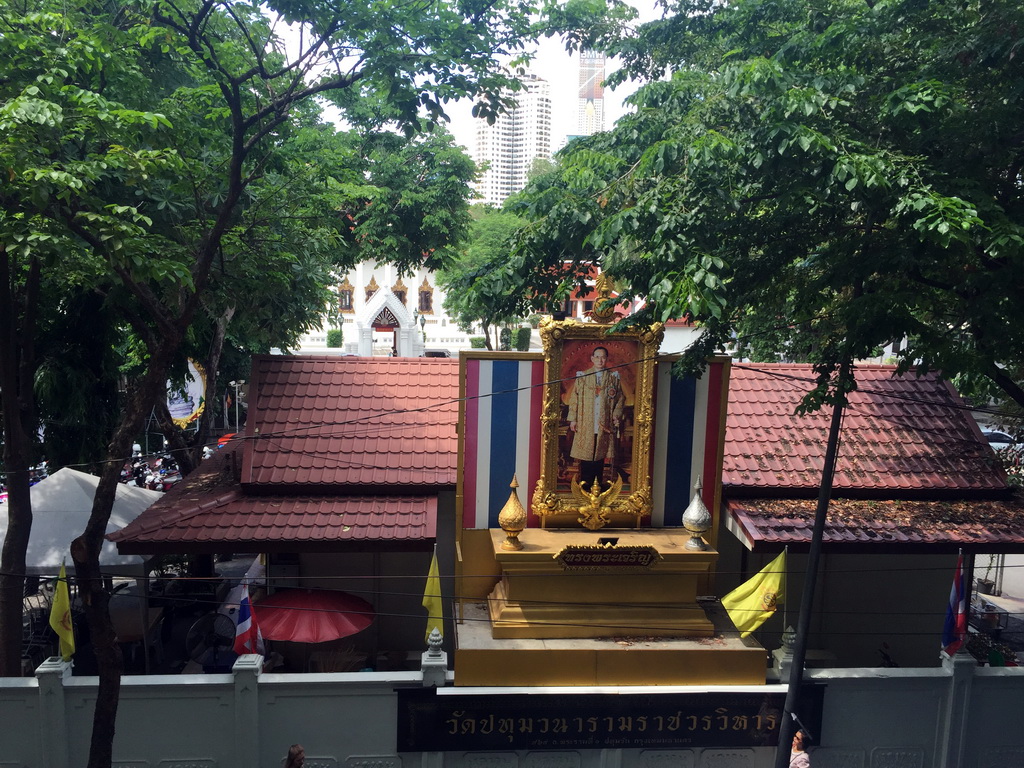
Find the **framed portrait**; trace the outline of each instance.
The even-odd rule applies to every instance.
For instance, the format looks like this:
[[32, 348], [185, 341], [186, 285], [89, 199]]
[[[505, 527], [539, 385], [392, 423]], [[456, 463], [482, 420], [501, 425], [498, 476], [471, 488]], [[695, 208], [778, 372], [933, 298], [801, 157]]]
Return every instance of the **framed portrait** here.
[[570, 527], [578, 523], [580, 506], [589, 497], [602, 516], [602, 524], [616, 527], [639, 526], [642, 518], [651, 514], [650, 463], [653, 417], [653, 383], [655, 359], [663, 334], [663, 326], [609, 334], [609, 325], [547, 319], [541, 323], [540, 332], [544, 348], [546, 389], [542, 415], [542, 467], [532, 506], [544, 526]]

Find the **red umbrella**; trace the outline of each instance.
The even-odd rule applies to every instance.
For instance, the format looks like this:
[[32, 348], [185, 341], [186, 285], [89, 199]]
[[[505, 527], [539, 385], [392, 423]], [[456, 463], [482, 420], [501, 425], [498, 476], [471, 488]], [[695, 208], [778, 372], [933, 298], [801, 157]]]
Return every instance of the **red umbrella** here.
[[374, 608], [363, 599], [341, 591], [288, 589], [278, 591], [254, 604], [254, 612], [263, 637], [272, 640], [308, 643], [321, 643], [350, 636], [366, 628], [373, 622]]

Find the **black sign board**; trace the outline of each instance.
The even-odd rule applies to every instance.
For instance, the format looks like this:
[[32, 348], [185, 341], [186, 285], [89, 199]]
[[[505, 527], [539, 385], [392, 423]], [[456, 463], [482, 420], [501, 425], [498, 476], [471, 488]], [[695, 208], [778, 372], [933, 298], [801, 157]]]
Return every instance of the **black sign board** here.
[[[778, 742], [780, 719], [786, 694], [774, 692], [719, 692], [647, 694], [553, 694], [437, 695], [435, 688], [399, 689], [398, 694], [398, 752], [616, 748], [673, 749], [700, 747], [775, 747]], [[809, 685], [802, 695], [801, 720], [814, 732], [818, 732], [824, 688]]]
[[624, 570], [647, 570], [661, 560], [662, 556], [655, 547], [647, 546], [631, 546], [615, 547], [570, 545], [565, 547], [555, 556], [555, 560], [567, 571]]

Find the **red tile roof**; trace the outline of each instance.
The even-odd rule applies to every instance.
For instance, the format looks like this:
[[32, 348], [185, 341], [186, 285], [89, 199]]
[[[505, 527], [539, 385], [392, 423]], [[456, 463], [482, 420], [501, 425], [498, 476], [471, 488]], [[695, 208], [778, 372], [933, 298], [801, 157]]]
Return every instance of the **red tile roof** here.
[[382, 358], [291, 356], [259, 356], [254, 359], [242, 476], [243, 485], [322, 489], [358, 486], [434, 490], [439, 486], [455, 486], [457, 463], [458, 360], [439, 358]]
[[[834, 486], [836, 496], [933, 498], [1007, 497], [1009, 487], [992, 451], [958, 395], [937, 374], [896, 376], [894, 366], [857, 366], [858, 391], [851, 393], [845, 415]], [[794, 413], [802, 397], [813, 388], [813, 373], [808, 365], [760, 364], [734, 364], [731, 371], [723, 473], [724, 492], [728, 496], [817, 496], [832, 408], [801, 416]]]
[[131, 553], [253, 551], [263, 552], [284, 551], [342, 551], [350, 546], [362, 552], [368, 543], [387, 542], [389, 551], [398, 543], [428, 542], [434, 539], [437, 496], [277, 496], [255, 497], [236, 493], [196, 508], [179, 508], [157, 520], [150, 518], [148, 526], [130, 525], [109, 538], [123, 543], [118, 552]]
[[[822, 540], [824, 551], [852, 552], [919, 551], [930, 553], [953, 552], [959, 550], [993, 553], [1024, 551], [1024, 505], [1020, 501], [972, 500], [958, 501], [875, 500], [832, 499]], [[811, 537], [817, 500], [769, 499], [734, 499], [727, 502], [726, 519], [729, 529], [752, 551], [778, 551], [788, 545], [795, 551], [807, 550]]]
[[[332, 551], [373, 541], [413, 545], [434, 538], [437, 487], [454, 485], [457, 445], [455, 432], [458, 362], [444, 359], [356, 358], [271, 356], [255, 359], [247, 439], [219, 453], [126, 528], [110, 536], [122, 552], [221, 551], [234, 549]], [[979, 431], [951, 389], [937, 377], [893, 377], [892, 367], [864, 366], [856, 370], [860, 389], [850, 397], [835, 493], [891, 499], [901, 495], [975, 497], [1006, 492], [1005, 481]], [[812, 385], [809, 367], [785, 365], [733, 366], [723, 476], [729, 497], [730, 527], [752, 548], [772, 548], [809, 541], [813, 503], [785, 500], [739, 501], [737, 495], [801, 496], [816, 492], [829, 420], [827, 411], [800, 417], [793, 415], [800, 398]], [[977, 544], [989, 552], [1014, 542], [1024, 546], [1024, 528], [1014, 504], [977, 500], [962, 508], [948, 502], [901, 502], [899, 518], [887, 501], [837, 502], [826, 541], [864, 549], [896, 542], [906, 547]], [[244, 451], [241, 485], [233, 464]]]
[[381, 542], [390, 548], [423, 546], [435, 537], [438, 492], [456, 486], [458, 361], [446, 359], [262, 356], [255, 357], [249, 392], [249, 418], [245, 438], [218, 452], [126, 528], [110, 536], [123, 553], [254, 551], [336, 551]]
[[362, 550], [375, 542], [386, 542], [389, 549], [431, 542], [435, 535], [437, 495], [418, 493], [411, 495], [395, 492], [379, 494], [331, 495], [248, 495], [237, 481], [235, 466], [241, 445], [236, 443], [203, 462], [198, 469], [123, 529], [107, 536], [124, 553], [255, 551], [338, 551], [350, 548]]

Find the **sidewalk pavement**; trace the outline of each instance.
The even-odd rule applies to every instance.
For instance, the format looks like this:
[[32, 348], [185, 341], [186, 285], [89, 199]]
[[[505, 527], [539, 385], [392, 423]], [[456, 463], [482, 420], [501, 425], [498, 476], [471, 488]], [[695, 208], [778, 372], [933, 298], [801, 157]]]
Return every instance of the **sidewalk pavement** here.
[[1006, 628], [1002, 630], [998, 639], [1017, 652], [1019, 659], [1024, 659], [1024, 598], [1005, 595], [1000, 596], [992, 595], [980, 595], [983, 599], [1006, 611], [1008, 615], [1007, 619]]

